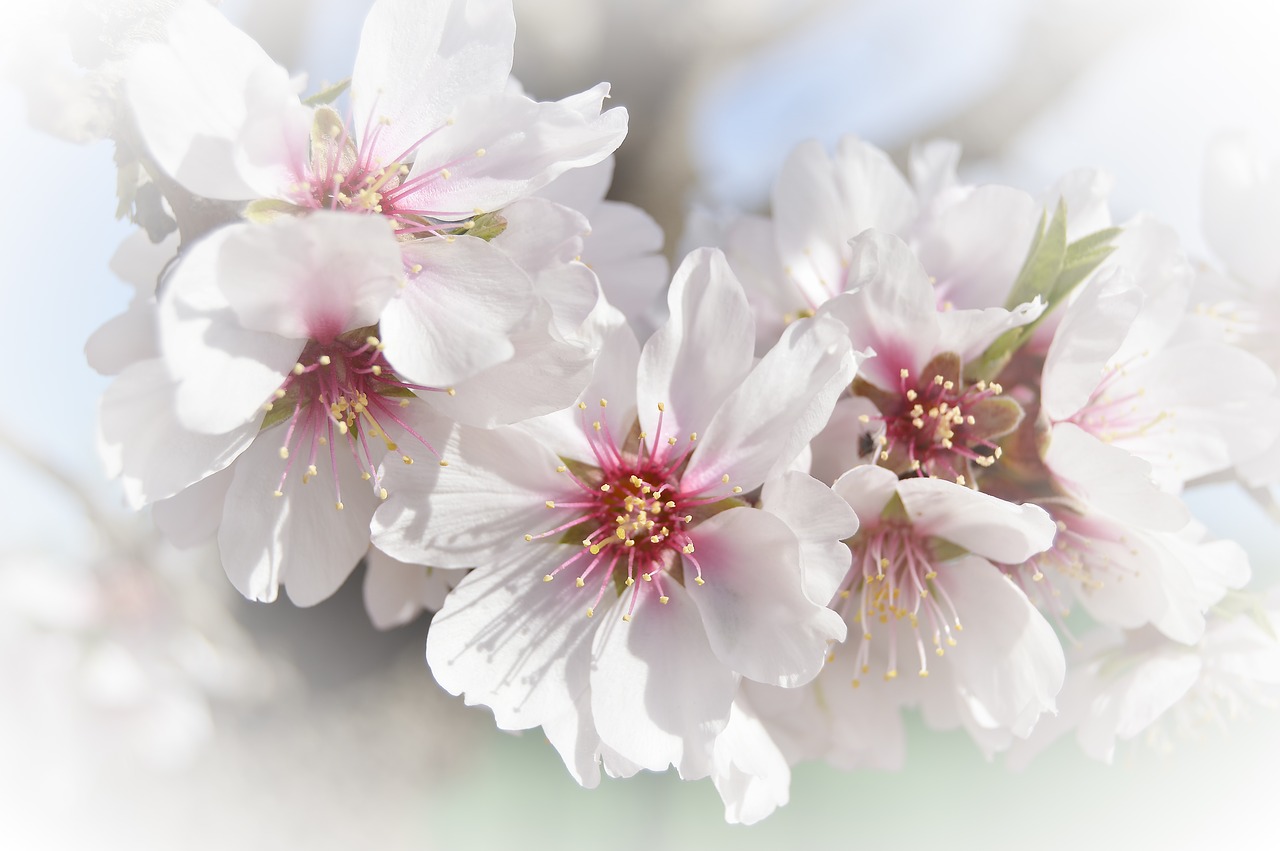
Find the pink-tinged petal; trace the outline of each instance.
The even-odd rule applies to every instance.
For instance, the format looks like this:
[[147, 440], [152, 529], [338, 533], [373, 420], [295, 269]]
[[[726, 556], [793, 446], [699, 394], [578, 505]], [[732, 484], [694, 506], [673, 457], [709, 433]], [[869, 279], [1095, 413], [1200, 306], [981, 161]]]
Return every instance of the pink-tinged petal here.
[[[312, 606], [328, 598], [341, 586], [369, 547], [369, 525], [377, 499], [344, 445], [333, 446], [343, 509], [337, 510], [338, 491], [327, 459], [316, 459], [322, 472], [306, 484], [298, 468], [280, 485], [285, 462], [279, 458], [277, 441], [259, 438], [241, 457], [229, 489], [218, 539], [223, 566], [236, 589], [250, 599], [272, 602], [282, 583], [295, 606]], [[278, 487], [282, 490], [282, 497], [273, 496]]]
[[469, 573], [445, 600], [444, 607], [433, 617], [427, 639], [426, 659], [438, 684], [454, 695], [463, 695], [467, 704], [490, 706], [499, 728], [508, 730], [530, 729], [551, 721], [553, 725], [567, 713], [577, 712], [575, 705], [587, 687], [594, 622], [584, 617], [582, 591], [569, 583], [543, 583], [548, 559], [567, 547], [541, 545]]
[[[472, 99], [456, 108], [452, 122], [427, 139], [420, 148], [405, 185], [412, 185], [396, 204], [404, 209], [414, 209], [449, 221], [470, 217], [478, 210], [495, 210], [533, 193], [568, 170], [596, 164], [612, 153], [626, 136], [627, 114], [624, 108], [598, 112], [609, 89], [605, 83], [579, 95], [557, 102], [537, 102], [521, 95], [497, 94]], [[595, 106], [584, 110], [584, 102]]]
[[423, 268], [385, 309], [380, 326], [386, 356], [398, 373], [419, 384], [445, 388], [510, 359], [516, 353], [511, 337], [534, 318], [538, 300], [529, 277], [498, 248], [477, 237], [460, 236], [451, 241], [440, 239], [419, 240], [403, 246], [405, 261]]
[[852, 136], [843, 136], [838, 144], [834, 158], [828, 158], [821, 144], [811, 140], [796, 146], [782, 167], [774, 186], [773, 207], [779, 257], [793, 279], [809, 296], [813, 307], [844, 289], [844, 269], [849, 256], [848, 240], [870, 227], [889, 232], [902, 232], [917, 212], [914, 195], [903, 177], [884, 152]]
[[230, 465], [248, 446], [258, 432], [257, 423], [249, 423], [221, 434], [205, 434], [191, 431], [178, 421], [174, 408], [175, 385], [159, 360], [148, 360], [129, 366], [109, 386], [100, 403], [99, 428], [101, 444], [115, 456], [117, 471], [122, 477], [127, 501], [134, 508], [173, 496]]
[[880, 413], [874, 402], [864, 396], [850, 396], [839, 399], [827, 426], [814, 437], [810, 445], [812, 453], [811, 471], [814, 476], [825, 483], [832, 483], [847, 471], [856, 467], [876, 463], [881, 447], [879, 439], [885, 432], [884, 422], [879, 420]]
[[413, 152], [421, 138], [442, 125], [458, 107], [474, 97], [503, 91], [511, 68], [515, 23], [510, 3], [499, 0], [443, 0], [424, 4], [418, 0], [377, 0], [364, 21], [351, 82], [352, 109], [363, 148], [372, 147], [383, 164], [398, 161]]
[[376, 324], [383, 310], [405, 282], [400, 248], [385, 220], [375, 216], [356, 216], [343, 212], [318, 211], [304, 217], [278, 217], [269, 223], [237, 227], [225, 240], [218, 255], [216, 273], [218, 286], [245, 329], [272, 333], [282, 337], [330, 343], [341, 333]]
[[1275, 150], [1255, 136], [1239, 133], [1222, 135], [1209, 148], [1204, 170], [1202, 206], [1206, 239], [1232, 272], [1242, 280], [1261, 289], [1275, 291], [1280, 284], [1280, 245], [1273, 239], [1259, 238], [1259, 234], [1274, 230], [1280, 222], [1280, 171]]
[[1029, 504], [1015, 504], [942, 479], [910, 478], [898, 483], [898, 494], [912, 522], [921, 535], [933, 536], [957, 544], [974, 553], [994, 561], [1010, 564], [1020, 564], [1051, 546], [1057, 530], [1055, 522], [1043, 508]]
[[1118, 350], [1142, 307], [1143, 296], [1126, 274], [1114, 272], [1096, 277], [1083, 289], [1064, 315], [1047, 354], [1043, 371], [1042, 408], [1053, 421], [1066, 419], [1086, 405], [1101, 382], [1104, 368]]
[[755, 824], [788, 803], [791, 772], [788, 762], [770, 736], [767, 729], [741, 695], [732, 705], [728, 725], [716, 738], [713, 753], [713, 782], [725, 805], [725, 820], [731, 824]]
[[363, 600], [372, 624], [379, 630], [388, 630], [411, 622], [425, 611], [437, 611], [443, 606], [447, 593], [465, 577], [465, 572], [457, 569], [444, 569], [402, 562], [387, 555], [375, 547], [371, 547], [365, 557], [366, 568], [363, 585]]
[[818, 480], [801, 472], [788, 472], [765, 483], [761, 495], [760, 508], [783, 520], [796, 535], [800, 545], [800, 559], [805, 593], [814, 602], [825, 605], [829, 603], [846, 575], [851, 563], [851, 551], [842, 541], [855, 535], [860, 521], [847, 502]]
[[884, 468], [872, 465], [863, 465], [850, 470], [838, 478], [832, 486], [833, 491], [848, 503], [854, 511], [862, 525], [878, 519], [891, 499], [897, 494], [898, 478], [894, 473]]
[[661, 605], [657, 593], [640, 593], [630, 622], [620, 620], [625, 607], [630, 605], [629, 593], [607, 610], [594, 613], [601, 620], [592, 649], [596, 661], [591, 673], [592, 711], [601, 740], [626, 760], [657, 772], [673, 764], [685, 780], [705, 777], [711, 772], [711, 754], [715, 736], [726, 726], [738, 677], [711, 651], [698, 611], [686, 590], [677, 583], [668, 581], [663, 587], [670, 602]]
[[277, 194], [293, 180], [294, 168], [305, 157], [311, 111], [300, 103], [285, 70], [273, 62], [256, 42], [239, 30], [207, 2], [188, 0], [178, 5], [168, 19], [166, 40], [138, 48], [126, 69], [125, 91], [144, 144], [161, 169], [195, 194], [210, 198], [238, 200]]
[[590, 692], [584, 689], [569, 709], [546, 719], [541, 724], [547, 739], [560, 755], [572, 777], [584, 788], [593, 789], [598, 786], [601, 778], [601, 742], [594, 725], [590, 709]]
[[905, 369], [916, 375], [938, 350], [939, 322], [933, 290], [927, 274], [909, 247], [896, 236], [873, 230], [863, 232], [851, 241], [852, 255], [847, 282], [848, 292], [828, 301], [817, 315], [830, 315], [844, 323], [855, 348], [873, 350], [876, 356], [861, 368], [862, 377], [881, 387], [896, 388], [900, 380], [900, 370]]
[[937, 582], [945, 589], [965, 625], [956, 647], [948, 650], [945, 660], [966, 703], [986, 716], [986, 720], [1023, 738], [1029, 734], [1041, 713], [1054, 711], [1056, 697], [1065, 677], [1065, 659], [1059, 640], [1049, 624], [1011, 580], [982, 558], [967, 556], [939, 566]]
[[758, 363], [719, 407], [698, 444], [683, 478], [683, 486], [695, 489], [709, 487], [726, 475], [746, 492], [752, 490], [769, 477], [787, 469], [818, 432], [827, 424], [838, 396], [845, 391], [852, 380], [862, 356], [852, 351], [841, 324], [827, 318], [800, 320], [789, 327], [777, 345]]
[[[673, 435], [683, 439], [705, 429], [725, 399], [737, 389], [753, 364], [754, 332], [751, 313], [741, 287], [720, 250], [700, 249], [691, 252], [677, 269], [668, 294], [670, 318], [646, 343], [640, 355], [637, 395], [641, 429], [659, 441]], [[666, 406], [659, 435], [659, 402]]]
[[198, 545], [213, 537], [221, 523], [227, 493], [233, 479], [233, 468], [225, 468], [195, 483], [171, 497], [155, 502], [152, 507], [152, 518], [157, 527], [168, 541], [179, 548], [190, 548]]
[[[561, 461], [530, 436], [509, 427], [490, 430], [457, 427], [446, 441], [434, 444], [450, 465], [422, 464], [407, 466], [392, 460], [384, 466], [383, 483], [390, 495], [378, 509], [373, 524], [373, 541], [378, 548], [401, 561], [447, 567], [470, 567], [504, 561], [524, 547], [541, 547], [543, 543], [526, 543], [522, 537], [561, 525], [574, 517], [572, 509], [547, 509], [546, 500], [565, 502], [576, 489], [566, 474], [555, 472]], [[410, 422], [417, 429], [423, 416]]]
[[[749, 508], [736, 508], [723, 512], [697, 526], [691, 533], [705, 584], [690, 584], [689, 595], [698, 606], [711, 647], [726, 666], [752, 680], [787, 687], [803, 685], [819, 673], [831, 642], [844, 640], [846, 627], [839, 615], [805, 595], [798, 537], [783, 520], [766, 512]], [[686, 559], [685, 577], [693, 575], [693, 565]]]
[[949, 196], [921, 226], [913, 241], [922, 264], [935, 279], [935, 294], [939, 304], [957, 308], [986, 308], [1004, 303], [1026, 257], [1041, 210], [1027, 193], [1006, 186], [991, 185], [976, 187], [954, 200]]
[[257, 225], [223, 227], [194, 245], [171, 274], [158, 306], [160, 344], [165, 365], [176, 382], [175, 408], [178, 420], [188, 428], [206, 434], [226, 433], [262, 418], [262, 408], [300, 356], [306, 340], [284, 338], [275, 334], [244, 328], [220, 288], [222, 248], [245, 230], [261, 227]]
[[1044, 463], [1073, 494], [1115, 520], [1158, 531], [1176, 531], [1186, 525], [1190, 514], [1178, 497], [1160, 491], [1152, 481], [1150, 464], [1126, 451], [1103, 442], [1071, 423], [1059, 423], [1052, 428], [1048, 447], [1044, 454]]

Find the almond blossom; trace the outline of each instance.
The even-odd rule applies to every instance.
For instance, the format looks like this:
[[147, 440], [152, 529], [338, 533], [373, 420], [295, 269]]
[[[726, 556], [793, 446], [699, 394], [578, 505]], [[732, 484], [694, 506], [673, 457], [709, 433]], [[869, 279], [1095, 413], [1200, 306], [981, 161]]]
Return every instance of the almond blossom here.
[[[762, 361], [753, 365], [754, 330], [745, 298], [720, 254], [700, 250], [685, 260], [669, 290], [670, 319], [641, 350], [618, 315], [584, 397], [575, 408], [522, 425], [485, 431], [456, 427], [444, 447], [449, 468], [388, 466], [385, 476], [392, 495], [374, 517], [374, 542], [393, 557], [447, 567], [472, 567], [433, 621], [426, 653], [436, 678], [447, 690], [491, 707], [503, 729], [542, 727], [578, 782], [597, 784], [601, 764], [613, 776], [674, 765], [685, 779], [706, 776], [712, 769], [714, 739], [727, 723], [739, 677], [786, 686], [800, 685], [819, 673], [829, 642], [844, 638], [839, 618], [810, 596], [811, 583], [828, 587], [847, 568], [847, 556], [830, 550], [856, 527], [854, 515], [827, 488], [788, 467], [829, 414], [834, 398], [851, 379], [857, 361], [838, 323], [827, 319], [797, 323]], [[788, 492], [781, 515], [752, 497], [761, 486]], [[703, 357], [706, 334], [716, 328], [716, 358]]]

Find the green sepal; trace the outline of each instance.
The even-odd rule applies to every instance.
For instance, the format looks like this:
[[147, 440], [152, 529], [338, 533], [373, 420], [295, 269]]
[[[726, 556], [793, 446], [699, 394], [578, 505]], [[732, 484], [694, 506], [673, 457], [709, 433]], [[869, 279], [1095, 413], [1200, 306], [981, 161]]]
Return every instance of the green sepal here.
[[347, 78], [323, 88], [314, 94], [302, 100], [303, 105], [312, 107], [328, 105], [334, 101], [350, 87], [351, 79]]
[[490, 241], [503, 233], [507, 227], [508, 222], [499, 212], [485, 213], [470, 220], [450, 233], [457, 235], [468, 235]]
[[1040, 317], [1027, 325], [1007, 331], [993, 342], [981, 357], [966, 365], [966, 377], [972, 381], [993, 379], [1002, 371], [1017, 350], [1029, 340], [1040, 323], [1070, 295], [1072, 291], [1091, 275], [1115, 249], [1114, 240], [1122, 230], [1116, 227], [1107, 228], [1085, 236], [1071, 243], [1067, 243], [1067, 210], [1064, 202], [1060, 200], [1048, 225], [1042, 215], [1026, 259], [1006, 300], [1005, 309], [1012, 310], [1039, 297], [1046, 305]]
[[242, 215], [244, 219], [256, 223], [266, 223], [283, 215], [295, 215], [302, 211], [299, 207], [286, 201], [275, 199], [264, 198], [255, 200], [247, 204], [244, 209]]

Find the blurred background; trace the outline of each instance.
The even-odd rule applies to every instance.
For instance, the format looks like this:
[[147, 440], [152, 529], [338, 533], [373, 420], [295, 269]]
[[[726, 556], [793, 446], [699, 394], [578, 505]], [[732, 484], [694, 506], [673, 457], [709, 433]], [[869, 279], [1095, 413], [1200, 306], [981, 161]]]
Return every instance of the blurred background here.
[[[937, 735], [914, 725], [905, 772], [842, 774], [816, 764], [796, 770], [791, 804], [755, 828], [728, 827], [712, 785], [650, 775], [581, 791], [540, 734], [500, 734], [485, 709], [468, 710], [434, 685], [422, 659], [427, 618], [386, 634], [374, 631], [363, 612], [358, 573], [335, 598], [309, 610], [247, 603], [233, 592], [211, 552], [177, 552], [157, 541], [148, 518], [131, 516], [102, 472], [94, 449], [94, 407], [107, 382], [85, 365], [82, 346], [90, 331], [126, 306], [131, 292], [108, 271], [109, 259], [133, 226], [116, 220], [115, 170], [101, 102], [119, 70], [111, 46], [138, 36], [126, 23], [167, 0], [3, 0], [0, 162], [6, 172], [0, 214], [0, 315], [10, 347], [0, 449], [0, 848], [617, 848], [767, 848], [826, 839], [873, 848], [896, 847], [1213, 847], [1270, 836], [1280, 731], [1276, 716], [1261, 712], [1180, 741], [1172, 751], [1131, 744], [1110, 768], [1086, 760], [1067, 739], [1018, 775], [986, 762], [963, 735]], [[537, 98], [555, 99], [606, 79], [632, 116], [610, 197], [641, 205], [660, 221], [674, 256], [690, 207], [764, 209], [781, 159], [798, 140], [853, 132], [889, 150], [901, 164], [912, 141], [946, 135], [965, 146], [962, 175], [1040, 190], [1074, 166], [1101, 166], [1116, 178], [1112, 209], [1120, 220], [1145, 210], [1177, 227], [1192, 255], [1205, 255], [1199, 217], [1200, 170], [1207, 142], [1224, 129], [1254, 130], [1280, 150], [1280, 7], [1270, 0], [539, 0], [517, 0], [516, 74]], [[223, 0], [222, 9], [313, 89], [348, 76], [368, 0]], [[1238, 539], [1252, 555], [1257, 589], [1280, 581], [1280, 533], [1257, 505], [1225, 485], [1200, 488], [1190, 501], [1213, 532]]]

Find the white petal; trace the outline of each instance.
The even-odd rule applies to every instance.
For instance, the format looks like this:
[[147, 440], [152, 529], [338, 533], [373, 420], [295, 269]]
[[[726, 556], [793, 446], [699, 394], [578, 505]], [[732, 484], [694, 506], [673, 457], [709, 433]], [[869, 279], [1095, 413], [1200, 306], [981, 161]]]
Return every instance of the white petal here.
[[1007, 331], [1030, 324], [1040, 317], [1045, 309], [1045, 303], [1037, 297], [1032, 302], [1024, 303], [1011, 311], [1000, 308], [992, 308], [965, 310], [947, 310], [938, 314], [939, 337], [936, 344], [936, 351], [957, 353], [963, 365], [980, 357], [994, 341]]
[[563, 500], [576, 490], [567, 475], [555, 472], [560, 460], [528, 435], [508, 427], [488, 431], [459, 426], [443, 445], [436, 444], [449, 466], [430, 464], [403, 465], [393, 461], [385, 466], [382, 480], [390, 496], [378, 509], [373, 525], [373, 541], [378, 548], [401, 561], [447, 567], [474, 567], [506, 559], [523, 547], [542, 547], [545, 543], [526, 543], [522, 537], [558, 526], [575, 516], [571, 509], [547, 510], [546, 500]]
[[[592, 789], [597, 787], [600, 780], [601, 754], [602, 748], [599, 736], [596, 732], [590, 710], [590, 692], [584, 689], [569, 709], [544, 720], [542, 726], [547, 739], [557, 750], [573, 778], [584, 788]], [[614, 757], [615, 762], [620, 758]]]
[[312, 606], [328, 598], [341, 586], [369, 547], [369, 523], [376, 501], [369, 484], [362, 480], [346, 446], [331, 446], [336, 455], [343, 510], [336, 510], [337, 493], [327, 459], [316, 460], [321, 474], [305, 485], [296, 463], [284, 484], [282, 497], [274, 497], [285, 462], [279, 458], [277, 442], [260, 438], [246, 451], [235, 468], [218, 537], [223, 566], [236, 589], [250, 599], [271, 602], [277, 597], [279, 585], [284, 584], [294, 605]]
[[424, 611], [437, 611], [442, 607], [447, 594], [465, 575], [463, 571], [430, 567], [402, 562], [383, 553], [372, 546], [365, 557], [366, 570], [363, 585], [363, 601], [371, 621], [377, 629], [388, 630], [411, 622]]
[[870, 348], [876, 354], [861, 369], [862, 376], [880, 387], [897, 388], [900, 370], [906, 369], [916, 376], [938, 350], [939, 322], [932, 287], [925, 271], [908, 246], [895, 236], [877, 231], [865, 231], [851, 241], [852, 254], [847, 283], [848, 292], [825, 303], [818, 315], [830, 314], [845, 324], [854, 348]]
[[226, 468], [195, 483], [171, 497], [156, 502], [152, 507], [152, 519], [166, 539], [179, 548], [188, 548], [200, 544], [213, 537], [221, 523], [225, 501], [233, 476], [232, 468]]
[[855, 535], [860, 521], [847, 502], [815, 478], [798, 472], [788, 472], [765, 483], [761, 496], [759, 507], [785, 521], [800, 541], [800, 557], [805, 593], [814, 602], [825, 605], [830, 602], [848, 571], [851, 561], [851, 552], [843, 541]]
[[257, 224], [222, 227], [192, 247], [171, 275], [158, 306], [160, 341], [165, 365], [176, 381], [176, 417], [189, 429], [208, 434], [228, 432], [262, 417], [262, 407], [296, 362], [306, 341], [244, 328], [220, 289], [220, 260], [223, 246]]
[[257, 423], [250, 423], [222, 434], [202, 434], [187, 429], [176, 419], [174, 401], [175, 387], [160, 361], [149, 359], [128, 367], [108, 388], [100, 404], [100, 440], [116, 453], [129, 504], [134, 507], [170, 497], [231, 464], [248, 446], [258, 432]]
[[771, 738], [766, 728], [743, 696], [733, 702], [728, 725], [716, 739], [713, 752], [714, 768], [712, 778], [725, 806], [725, 820], [731, 824], [754, 824], [771, 814], [775, 809], [788, 803], [791, 772], [787, 761]]
[[1054, 711], [1055, 697], [1065, 677], [1065, 660], [1060, 643], [1051, 626], [1011, 581], [984, 559], [969, 556], [938, 566], [938, 580], [952, 600], [964, 626], [956, 647], [949, 649], [946, 658], [964, 700], [981, 708], [996, 725], [1010, 729], [1015, 735], [1026, 737], [1041, 713]]
[[1086, 405], [1102, 379], [1103, 370], [1119, 348], [1141, 309], [1143, 298], [1141, 291], [1134, 287], [1130, 278], [1120, 273], [1098, 276], [1083, 289], [1064, 315], [1047, 354], [1043, 372], [1042, 409], [1054, 420], [1066, 419]]
[[1056, 524], [1044, 509], [1030, 504], [1018, 505], [942, 479], [910, 478], [898, 483], [898, 494], [912, 522], [920, 533], [952, 542], [993, 561], [1009, 564], [1019, 564], [1050, 547], [1057, 531]]
[[584, 249], [583, 259], [597, 275], [607, 298], [630, 319], [643, 318], [653, 307], [670, 277], [667, 259], [661, 254], [665, 236], [660, 226], [645, 211], [633, 205], [615, 202], [604, 202], [590, 215], [591, 231]]
[[[460, 105], [473, 97], [502, 91], [511, 68], [515, 23], [510, 4], [499, 0], [444, 0], [427, 4], [414, 0], [377, 0], [365, 19], [351, 81], [352, 108], [364, 147], [373, 145], [384, 165], [411, 153], [422, 136], [443, 125], [450, 114]], [[383, 116], [390, 120], [380, 125]]]
[[427, 639], [426, 658], [438, 683], [450, 693], [464, 696], [468, 705], [486, 705], [493, 710], [498, 727], [509, 730], [530, 729], [574, 711], [575, 700], [587, 689], [591, 642], [597, 624], [584, 616], [582, 594], [571, 582], [543, 583], [548, 552], [571, 548], [547, 545], [530, 548], [517, 557], [470, 572], [446, 599], [443, 609], [433, 617]]
[[274, 63], [256, 42], [236, 28], [208, 3], [186, 0], [169, 15], [166, 40], [138, 48], [126, 70], [125, 89], [144, 144], [159, 166], [187, 189], [207, 198], [237, 200], [275, 194], [293, 179], [294, 164], [301, 163], [306, 152], [310, 111], [299, 102], [286, 71]]
[[477, 237], [459, 236], [452, 243], [442, 239], [418, 240], [404, 247], [405, 262], [421, 265], [422, 270], [383, 312], [381, 330], [386, 356], [399, 373], [420, 384], [445, 388], [513, 357], [512, 335], [534, 318], [538, 302], [530, 278], [496, 247]]
[[611, 155], [595, 165], [568, 171], [538, 191], [537, 196], [576, 210], [591, 218], [602, 204], [611, 184], [617, 160]]
[[400, 247], [384, 220], [375, 216], [359, 216], [333, 211], [316, 211], [304, 217], [279, 217], [268, 223], [247, 225], [231, 229], [217, 256], [216, 283], [245, 329], [270, 333], [287, 338], [328, 343], [344, 332], [374, 324], [404, 282]]
[[822, 755], [831, 764], [844, 770], [874, 769], [885, 770], [901, 770], [906, 760], [906, 738], [901, 715], [904, 695], [900, 682], [885, 683], [878, 670], [872, 676], [857, 668], [857, 646], [834, 647], [834, 658], [824, 669], [812, 687], [817, 690], [830, 731]]
[[1188, 510], [1178, 499], [1157, 489], [1151, 478], [1149, 464], [1120, 448], [1104, 443], [1072, 423], [1059, 423], [1053, 427], [1044, 459], [1046, 466], [1077, 496], [1118, 521], [1160, 531], [1176, 531], [1184, 526], [1189, 518]]
[[673, 764], [686, 781], [710, 774], [713, 739], [727, 724], [737, 678], [712, 651], [697, 610], [685, 589], [673, 581], [663, 585], [670, 602], [664, 605], [648, 587], [639, 596], [631, 622], [621, 621], [621, 614], [630, 603], [629, 593], [608, 610], [594, 615], [602, 620], [593, 648], [595, 664], [591, 674], [592, 710], [601, 739], [626, 760], [657, 772]]
[[720, 240], [732, 268], [742, 285], [755, 317], [757, 354], [762, 354], [774, 345], [783, 332], [789, 320], [814, 307], [783, 267], [775, 245], [775, 232], [773, 220], [758, 216], [742, 215], [734, 219]]
[[[419, 148], [413, 168], [405, 182], [421, 186], [398, 201], [399, 206], [447, 220], [464, 219], [479, 211], [497, 210], [538, 190], [569, 169], [593, 165], [614, 152], [626, 134], [627, 110], [619, 108], [598, 112], [609, 87], [604, 83], [593, 89], [559, 102], [539, 103], [521, 95], [497, 94], [472, 99], [456, 108], [452, 122], [435, 133]], [[581, 108], [584, 99], [595, 104], [595, 114]]]
[[1203, 218], [1206, 239], [1235, 275], [1256, 287], [1274, 289], [1280, 282], [1280, 243], [1258, 236], [1274, 229], [1280, 220], [1280, 170], [1277, 166], [1275, 151], [1256, 137], [1242, 134], [1220, 136], [1211, 144], [1206, 160], [1203, 188]]
[[[641, 428], [657, 442], [674, 435], [681, 439], [705, 429], [724, 400], [735, 390], [752, 367], [754, 342], [752, 318], [743, 291], [721, 251], [710, 249], [699, 249], [689, 254], [677, 269], [667, 296], [671, 318], [646, 342], [640, 357], [637, 395]], [[660, 431], [658, 403], [666, 405]], [[708, 356], [707, 346], [713, 346], [714, 356]]]
[[826, 317], [798, 321], [790, 325], [779, 342], [755, 367], [719, 407], [699, 441], [683, 478], [683, 485], [695, 489], [711, 486], [725, 474], [746, 492], [755, 488], [770, 476], [786, 470], [830, 418], [835, 402], [852, 380], [862, 356], [852, 351], [842, 325]]
[[[782, 520], [764, 511], [735, 507], [696, 526], [691, 533], [705, 585], [690, 584], [688, 592], [701, 613], [708, 639], [717, 656], [734, 671], [759, 682], [789, 687], [801, 685], [817, 675], [827, 654], [829, 641], [843, 641], [846, 629], [841, 617], [805, 595], [798, 538]], [[694, 565], [685, 560], [686, 583], [692, 578]]]
[[898, 487], [898, 477], [887, 469], [872, 465], [863, 465], [850, 470], [833, 483], [833, 491], [850, 505], [858, 517], [861, 524], [866, 524], [879, 519], [888, 502], [896, 495]]
[[914, 241], [921, 263], [935, 279], [935, 293], [940, 304], [947, 303], [957, 308], [985, 308], [1004, 304], [1028, 252], [1041, 209], [1027, 193], [1005, 186], [989, 185], [976, 187], [959, 198], [946, 204], [925, 222]]

